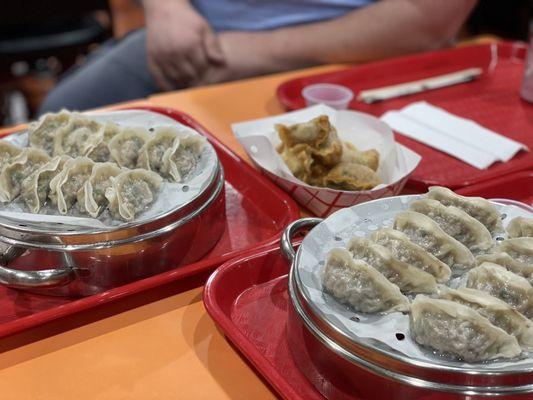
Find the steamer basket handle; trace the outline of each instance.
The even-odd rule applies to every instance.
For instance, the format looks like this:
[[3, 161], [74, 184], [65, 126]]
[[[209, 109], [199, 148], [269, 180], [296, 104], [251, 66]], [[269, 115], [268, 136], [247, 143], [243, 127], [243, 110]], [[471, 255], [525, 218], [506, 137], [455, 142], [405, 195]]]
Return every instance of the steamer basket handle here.
[[13, 246], [9, 246], [1, 256], [0, 261], [0, 283], [12, 288], [22, 289], [39, 288], [46, 288], [65, 285], [74, 279], [75, 273], [72, 267], [44, 270], [26, 271], [8, 268], [6, 265], [11, 261], [21, 255], [26, 250]]
[[287, 260], [292, 263], [295, 257], [296, 253], [292, 245], [292, 241], [295, 235], [301, 230], [305, 228], [310, 228], [315, 226], [323, 220], [320, 218], [303, 218], [293, 222], [286, 227], [281, 237], [280, 244], [281, 249], [282, 253]]

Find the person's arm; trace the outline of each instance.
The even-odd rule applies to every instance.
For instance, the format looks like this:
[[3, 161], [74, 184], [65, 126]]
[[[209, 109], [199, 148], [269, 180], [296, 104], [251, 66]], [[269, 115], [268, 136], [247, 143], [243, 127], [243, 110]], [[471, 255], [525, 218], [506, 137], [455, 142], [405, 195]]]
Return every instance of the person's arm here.
[[359, 63], [404, 54], [435, 49], [449, 44], [476, 4], [476, 0], [384, 0], [354, 11], [338, 19], [263, 32], [229, 32], [220, 34], [219, 39], [226, 57], [227, 68], [212, 71], [208, 78], [212, 81], [237, 79], [255, 75], [270, 73], [328, 63]]
[[156, 82], [161, 89], [168, 90], [190, 86], [200, 83], [209, 67], [223, 65], [224, 57], [217, 38], [206, 20], [190, 5], [188, 0], [143, 0], [145, 11], [146, 21], [148, 65]]

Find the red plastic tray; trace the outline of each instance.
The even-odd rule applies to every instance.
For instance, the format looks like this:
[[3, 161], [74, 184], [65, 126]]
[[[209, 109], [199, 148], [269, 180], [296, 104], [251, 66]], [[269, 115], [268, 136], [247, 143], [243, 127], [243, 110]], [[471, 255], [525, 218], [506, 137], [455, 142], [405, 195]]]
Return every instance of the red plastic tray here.
[[457, 191], [457, 193], [467, 196], [479, 196], [487, 198], [505, 198], [519, 201], [533, 207], [533, 170], [528, 171], [523, 171], [511, 174], [485, 182], [463, 188]]
[[[244, 257], [232, 260], [224, 264], [213, 273], [206, 284], [204, 292], [204, 301], [207, 311], [228, 339], [255, 368], [272, 387], [285, 399], [323, 399], [322, 395], [311, 385], [295, 365], [287, 343], [286, 329], [288, 301], [287, 284], [288, 263], [283, 257], [279, 249], [279, 244]], [[507, 198], [530, 204], [533, 198], [533, 171], [524, 171], [491, 182], [465, 188], [459, 191], [462, 195]]]
[[[37, 295], [0, 286], [0, 337], [3, 337], [90, 309], [96, 308], [85, 320], [93, 320], [117, 311], [172, 294], [179, 290], [201, 285], [211, 271], [225, 261], [260, 247], [267, 246], [277, 241], [282, 230], [288, 223], [300, 216], [299, 208], [292, 199], [220, 142], [209, 132], [189, 116], [170, 108], [136, 107], [166, 115], [198, 131], [207, 137], [216, 150], [224, 169], [225, 174], [227, 219], [226, 231], [214, 249], [208, 255], [198, 262], [185, 266], [92, 296], [78, 299]], [[52, 332], [84, 323], [84, 319], [77, 316], [66, 323], [50, 325]], [[123, 299], [134, 294], [143, 294], [133, 299]], [[121, 299], [120, 306], [107, 303]]]
[[485, 170], [479, 170], [448, 155], [409, 138], [397, 134], [395, 139], [423, 156], [422, 161], [411, 177], [409, 185], [422, 190], [431, 185], [440, 185], [456, 188], [466, 186], [516, 171], [533, 168], [533, 104], [521, 100], [519, 93], [523, 75], [526, 46], [521, 43], [503, 43], [485, 44], [419, 54], [357, 66], [348, 69], [294, 79], [283, 83], [277, 90], [279, 101], [290, 109], [306, 107], [300, 91], [309, 84], [326, 82], [344, 85], [350, 88], [356, 93], [362, 90], [411, 81], [451, 72], [471, 67], [483, 68], [483, 74], [475, 81], [368, 105], [354, 99], [349, 108], [379, 116], [389, 110], [399, 109], [412, 102], [423, 100], [463, 117], [470, 118], [487, 127], [527, 145], [532, 151], [520, 153], [507, 163], [498, 163]]
[[289, 399], [316, 400], [324, 398], [307, 380], [294, 363], [288, 344], [286, 334], [287, 309], [288, 305], [287, 283], [288, 263], [276, 246], [249, 256], [227, 262], [213, 273], [206, 284], [204, 292], [204, 302], [208, 312], [229, 340], [244, 356], [282, 398]]

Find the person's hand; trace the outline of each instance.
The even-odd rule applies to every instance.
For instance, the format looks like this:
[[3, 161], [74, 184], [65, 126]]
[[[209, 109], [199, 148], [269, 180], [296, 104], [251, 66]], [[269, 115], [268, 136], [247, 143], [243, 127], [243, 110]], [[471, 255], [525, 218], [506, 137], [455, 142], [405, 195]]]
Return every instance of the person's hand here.
[[259, 33], [247, 32], [225, 32], [218, 35], [218, 40], [224, 55], [225, 61], [223, 65], [214, 66], [208, 69], [202, 79], [200, 84], [210, 84], [246, 78], [276, 71], [275, 59], [269, 57], [265, 49], [269, 47], [267, 43], [267, 37], [268, 33], [263, 32]]
[[145, 0], [147, 39], [148, 65], [157, 85], [164, 90], [171, 90], [200, 84], [204, 75], [209, 68], [223, 65], [224, 57], [217, 38], [206, 20], [201, 16], [184, 0]]

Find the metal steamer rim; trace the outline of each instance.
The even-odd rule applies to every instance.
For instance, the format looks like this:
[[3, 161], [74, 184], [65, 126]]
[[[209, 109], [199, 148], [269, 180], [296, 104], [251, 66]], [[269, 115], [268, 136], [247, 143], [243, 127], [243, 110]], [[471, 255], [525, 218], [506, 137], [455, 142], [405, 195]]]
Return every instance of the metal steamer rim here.
[[[200, 213], [212, 203], [223, 188], [224, 182], [224, 175], [222, 167], [214, 149], [210, 143], [206, 141], [201, 157], [206, 159], [203, 168], [196, 178], [194, 191], [190, 190], [189, 180], [181, 184], [183, 193], [188, 191], [188, 199], [184, 202], [176, 202], [176, 205], [159, 211], [153, 215], [148, 215], [150, 207], [134, 221], [102, 227], [76, 226], [72, 224], [57, 222], [46, 222], [11, 218], [5, 214], [0, 216], [0, 241], [12, 245], [18, 245], [26, 247], [34, 247], [64, 250], [73, 249], [90, 249], [111, 247], [118, 244], [146, 239], [176, 228]], [[196, 135], [201, 135], [192, 129], [184, 126], [165, 116], [156, 115], [142, 111], [116, 111], [107, 113], [90, 115], [91, 119], [103, 121], [111, 119], [120, 124], [127, 125], [127, 116], [133, 114], [138, 120], [142, 120], [144, 114], [149, 114], [150, 123], [143, 127], [149, 129], [151, 125], [173, 125], [186, 128], [190, 132]], [[27, 130], [12, 133], [4, 139], [16, 143], [27, 142]], [[173, 196], [174, 189], [166, 188]], [[116, 118], [109, 118], [115, 115], [120, 115]], [[162, 184], [167, 185], [168, 181]]]
[[[317, 225], [317, 219], [309, 225], [316, 225], [305, 237], [292, 262], [289, 280], [289, 291], [292, 303], [300, 318], [311, 332], [328, 348], [347, 360], [382, 376], [414, 386], [425, 387], [437, 390], [470, 394], [501, 395], [505, 394], [533, 392], [533, 359], [528, 359], [527, 363], [513, 364], [502, 367], [493, 367], [498, 362], [493, 362], [490, 369], [486, 364], [469, 364], [453, 360], [432, 358], [431, 360], [418, 359], [402, 353], [381, 342], [370, 338], [359, 337], [349, 332], [322, 312], [312, 299], [302, 277], [302, 261], [309, 246], [317, 246], [317, 231], [327, 232], [327, 225], [334, 226], [331, 219], [341, 221], [344, 227], [351, 226], [352, 231], [360, 227], [356, 222], [366, 219], [355, 219], [354, 209], [364, 216], [368, 214], [376, 224], [390, 218], [390, 214], [406, 209], [411, 201], [420, 198], [419, 194], [391, 198], [379, 199], [338, 211]], [[335, 233], [329, 248], [342, 246], [342, 240]], [[498, 208], [513, 212], [516, 207], [508, 208], [495, 203]]]

